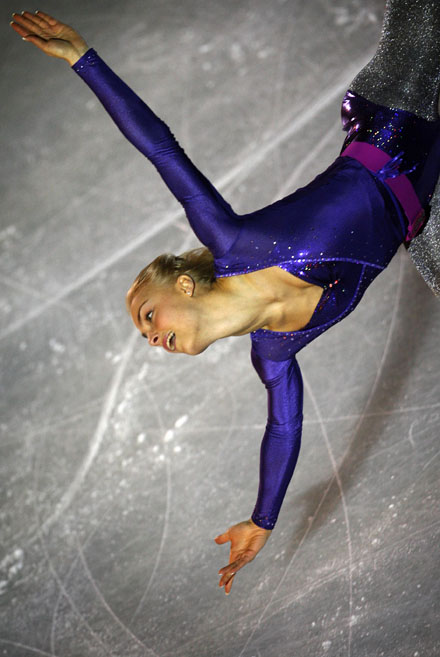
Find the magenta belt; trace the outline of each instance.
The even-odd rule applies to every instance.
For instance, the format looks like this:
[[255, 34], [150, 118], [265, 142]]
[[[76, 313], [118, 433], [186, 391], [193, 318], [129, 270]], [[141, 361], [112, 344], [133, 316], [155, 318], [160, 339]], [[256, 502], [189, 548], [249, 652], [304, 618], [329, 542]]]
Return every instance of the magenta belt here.
[[[408, 220], [408, 232], [405, 239], [405, 243], [411, 241], [420, 230], [425, 220], [425, 214], [415, 191], [410, 181], [404, 173], [399, 173], [397, 170], [400, 161], [399, 157], [393, 158], [382, 150], [369, 143], [354, 141], [341, 154], [341, 156], [346, 156], [357, 160], [377, 176], [389, 187], [400, 204]], [[387, 171], [388, 164], [391, 165]], [[392, 166], [395, 162], [396, 166]]]

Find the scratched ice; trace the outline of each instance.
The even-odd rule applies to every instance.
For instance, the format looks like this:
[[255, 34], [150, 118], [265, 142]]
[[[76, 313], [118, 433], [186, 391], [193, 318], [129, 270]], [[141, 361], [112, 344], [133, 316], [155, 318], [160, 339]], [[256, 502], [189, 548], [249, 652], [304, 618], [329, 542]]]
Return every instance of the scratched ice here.
[[[354, 314], [299, 355], [305, 383], [304, 434], [299, 462], [275, 531], [257, 559], [238, 574], [228, 599], [218, 587], [217, 570], [227, 562], [229, 548], [216, 546], [212, 538], [232, 524], [250, 516], [258, 487], [258, 450], [265, 423], [265, 393], [251, 367], [247, 337], [221, 341], [195, 359], [150, 349], [133, 328], [124, 306], [124, 294], [137, 272], [159, 252], [180, 252], [196, 245], [182, 212], [148, 163], [123, 140], [84, 85], [63, 65], [5, 32], [2, 49], [3, 144], [0, 243], [1, 455], [3, 494], [0, 510], [0, 651], [5, 655], [172, 657], [318, 657], [400, 654], [433, 657], [440, 654], [437, 547], [440, 537], [438, 462], [440, 305], [422, 282], [403, 250], [370, 290]], [[44, 7], [82, 29], [88, 42], [165, 118], [188, 153], [240, 213], [271, 203], [309, 181], [336, 157], [341, 141], [339, 105], [347, 84], [373, 51], [380, 26], [384, 0], [343, 0], [337, 3], [202, 1], [155, 3], [109, 2], [70, 6], [66, 15], [50, 0]]]

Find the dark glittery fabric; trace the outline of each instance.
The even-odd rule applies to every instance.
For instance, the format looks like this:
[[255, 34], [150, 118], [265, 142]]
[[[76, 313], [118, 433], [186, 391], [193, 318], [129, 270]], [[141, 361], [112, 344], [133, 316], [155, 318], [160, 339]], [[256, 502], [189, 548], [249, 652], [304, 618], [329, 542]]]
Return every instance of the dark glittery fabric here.
[[[419, 116], [431, 120], [437, 120], [439, 113], [440, 69], [440, 0], [388, 0], [384, 21], [381, 40], [376, 54], [370, 62], [356, 77], [350, 86], [353, 91], [379, 104], [408, 110]], [[429, 219], [422, 233], [415, 238], [409, 247], [409, 253], [418, 270], [435, 294], [440, 296], [440, 183], [436, 188], [432, 199]]]
[[[322, 288], [321, 298], [308, 324], [299, 331], [277, 332], [261, 329], [252, 333], [252, 362], [267, 390], [268, 402], [268, 421], [261, 447], [259, 494], [252, 518], [257, 525], [270, 530], [274, 526], [297, 460], [301, 440], [303, 390], [300, 370], [296, 358], [299, 350], [350, 313], [354, 309], [373, 280], [388, 264], [407, 234], [407, 224], [397, 197], [391, 192], [389, 178], [401, 175], [404, 166], [423, 207], [429, 202], [440, 164], [437, 157], [427, 164], [436, 142], [438, 124], [432, 125], [417, 111], [418, 119], [406, 110], [420, 110], [425, 81], [420, 88], [410, 70], [411, 84], [418, 87], [416, 106], [411, 107], [411, 85], [405, 83], [402, 87], [403, 110], [387, 107], [382, 92], [390, 94], [387, 102], [394, 105], [399, 84], [394, 84], [395, 64], [383, 75], [383, 84], [370, 85], [376, 100], [368, 92], [368, 80], [380, 60], [384, 66], [387, 57], [401, 54], [393, 34], [406, 5], [433, 7], [432, 3], [392, 1], [387, 15], [386, 30], [376, 62], [357, 78], [350, 93], [350, 107], [343, 108], [344, 127], [348, 132], [347, 141], [358, 140], [378, 157], [395, 158], [402, 149], [394, 171], [366, 166], [353, 156], [341, 156], [308, 185], [273, 204], [244, 216], [237, 215], [207, 179], [197, 169], [177, 143], [167, 126], [106, 65], [93, 50], [88, 51], [73, 67], [95, 93], [123, 133], [155, 166], [171, 191], [183, 206], [194, 232], [213, 251], [217, 277], [239, 275], [276, 265], [304, 280]], [[439, 89], [433, 84], [430, 93]]]
[[435, 190], [431, 203], [431, 210], [430, 217], [422, 233], [414, 238], [409, 248], [410, 255], [419, 272], [423, 277], [425, 281], [436, 295], [440, 297], [440, 183], [438, 183]]
[[437, 181], [440, 156], [440, 119], [433, 121], [427, 121], [407, 111], [392, 109], [372, 102], [349, 90], [343, 99], [341, 113], [344, 130], [348, 133], [343, 146], [342, 151], [351, 143], [360, 141], [374, 146], [392, 157], [401, 156], [398, 167], [398, 172], [404, 172], [411, 183], [420, 201], [421, 206], [426, 205], [430, 200]]
[[429, 120], [438, 119], [438, 106], [440, 87], [440, 0], [387, 0], [381, 39], [375, 55], [372, 59], [353, 80], [348, 88], [378, 104], [403, 109]]

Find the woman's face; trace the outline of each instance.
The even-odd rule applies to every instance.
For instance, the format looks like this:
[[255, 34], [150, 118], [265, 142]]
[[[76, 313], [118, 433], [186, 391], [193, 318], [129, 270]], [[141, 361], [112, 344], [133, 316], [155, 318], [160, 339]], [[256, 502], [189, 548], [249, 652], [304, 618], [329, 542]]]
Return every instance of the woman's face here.
[[130, 313], [134, 323], [141, 333], [148, 341], [151, 346], [161, 347], [171, 353], [184, 353], [193, 355], [203, 352], [209, 345], [211, 341], [203, 340], [200, 329], [199, 314], [194, 296], [194, 281], [188, 276], [184, 275], [179, 277], [174, 285], [162, 286], [155, 286], [149, 285], [147, 289], [140, 289], [133, 298], [130, 305]]

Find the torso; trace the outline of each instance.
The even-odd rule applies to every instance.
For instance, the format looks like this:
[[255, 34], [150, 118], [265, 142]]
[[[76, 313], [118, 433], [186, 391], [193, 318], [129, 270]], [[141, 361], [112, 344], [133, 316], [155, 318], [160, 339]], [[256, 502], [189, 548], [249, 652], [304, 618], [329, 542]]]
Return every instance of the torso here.
[[323, 294], [323, 288], [317, 285], [312, 284], [286, 271], [278, 266], [274, 266], [242, 275], [259, 287], [264, 286], [264, 290], [274, 297], [276, 308], [272, 320], [261, 328], [272, 331], [298, 331], [308, 324]]

